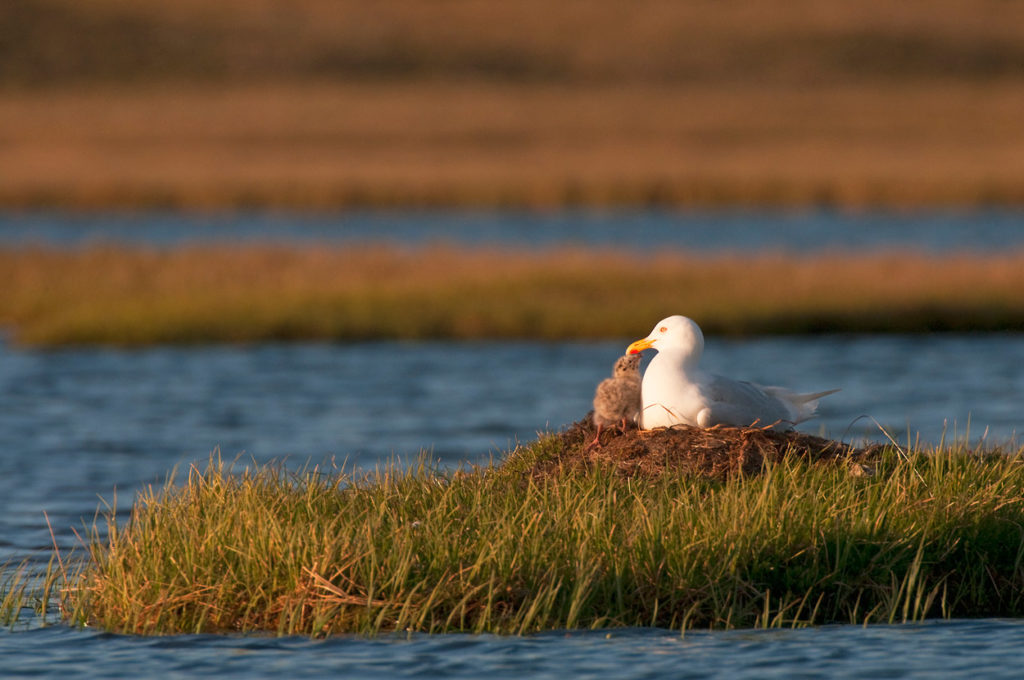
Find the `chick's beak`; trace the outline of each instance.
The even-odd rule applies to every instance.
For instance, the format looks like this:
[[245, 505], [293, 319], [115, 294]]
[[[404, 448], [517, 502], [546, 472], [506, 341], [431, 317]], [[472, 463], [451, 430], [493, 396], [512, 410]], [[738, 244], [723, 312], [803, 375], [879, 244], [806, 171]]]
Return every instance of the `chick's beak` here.
[[644, 339], [638, 340], [630, 344], [626, 349], [626, 354], [637, 354], [652, 347], [657, 339], [645, 338]]

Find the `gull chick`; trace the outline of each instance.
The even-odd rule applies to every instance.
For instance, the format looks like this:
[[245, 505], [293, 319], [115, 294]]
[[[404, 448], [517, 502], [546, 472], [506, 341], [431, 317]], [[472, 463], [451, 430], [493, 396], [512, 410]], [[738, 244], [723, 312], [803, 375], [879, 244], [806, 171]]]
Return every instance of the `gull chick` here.
[[637, 354], [648, 349], [655, 349], [658, 353], [646, 368], [642, 383], [642, 406], [639, 425], [644, 429], [684, 424], [706, 428], [718, 425], [740, 427], [757, 426], [779, 430], [790, 430], [796, 424], [814, 416], [819, 398], [839, 390], [831, 390], [810, 394], [799, 394], [780, 387], [768, 387], [704, 372], [698, 366], [704, 347], [704, 338], [698, 325], [688, 317], [677, 315], [659, 321], [648, 336], [629, 345], [626, 354]]
[[618, 358], [614, 365], [612, 377], [604, 379], [597, 387], [593, 402], [594, 411], [593, 420], [597, 428], [597, 434], [590, 446], [600, 446], [599, 438], [603, 427], [618, 425], [624, 433], [628, 422], [635, 420], [641, 408], [641, 379], [639, 371], [640, 354], [630, 354]]

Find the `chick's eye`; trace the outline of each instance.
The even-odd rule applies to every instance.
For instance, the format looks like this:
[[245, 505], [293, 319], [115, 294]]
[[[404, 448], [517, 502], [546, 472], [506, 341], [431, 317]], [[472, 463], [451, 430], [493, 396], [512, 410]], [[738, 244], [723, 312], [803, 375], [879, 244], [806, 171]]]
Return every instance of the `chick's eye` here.
[[664, 326], [659, 329], [660, 330], [658, 331], [663, 333], [667, 331], [667, 327], [664, 327]]

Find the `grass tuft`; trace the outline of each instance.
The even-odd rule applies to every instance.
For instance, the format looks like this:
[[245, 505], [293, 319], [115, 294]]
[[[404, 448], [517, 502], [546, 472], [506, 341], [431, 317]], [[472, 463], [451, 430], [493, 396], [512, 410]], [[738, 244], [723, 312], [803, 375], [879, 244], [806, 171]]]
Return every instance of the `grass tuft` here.
[[1022, 452], [979, 454], [962, 448], [881, 454], [872, 476], [852, 476], [845, 465], [819, 465], [789, 457], [754, 474], [719, 480], [668, 473], [654, 479], [629, 478], [600, 467], [546, 478], [523, 475], [541, 457], [558, 455], [558, 437], [546, 436], [510, 456], [510, 464], [444, 473], [425, 460], [408, 469], [388, 467], [368, 475], [314, 468], [292, 473], [273, 465], [236, 471], [216, 458], [204, 469], [193, 468], [182, 482], [141, 494], [125, 527], [109, 520], [108, 537], [90, 541], [88, 562], [68, 586], [67, 619], [113, 631], [143, 634], [264, 631], [281, 635], [377, 634], [397, 631], [527, 633], [551, 629], [655, 626], [675, 629], [803, 626], [830, 623], [904, 622], [933, 617], [1018, 616], [1024, 613], [1024, 466]]
[[59, 621], [133, 634], [260, 632], [284, 635], [480, 632], [522, 634], [545, 630], [653, 626], [673, 629], [804, 626], [831, 623], [909, 622], [929, 618], [1021, 616], [1024, 612], [1024, 450], [977, 452], [959, 445], [909, 451], [883, 449], [869, 474], [852, 475], [849, 466], [788, 455], [759, 469], [719, 478], [668, 471], [658, 477], [634, 478], [599, 465], [542, 477], [527, 473], [564, 454], [562, 436], [548, 434], [510, 454], [505, 464], [444, 472], [425, 458], [406, 469], [391, 465], [366, 474], [343, 469], [289, 471], [279, 466], [234, 467], [214, 457], [204, 469], [192, 467], [184, 480], [139, 494], [127, 524], [117, 525], [113, 508], [107, 508], [106, 533], [94, 525], [83, 560], [54, 554], [44, 574], [31, 574], [26, 564], [0, 569], [0, 624], [14, 627], [27, 616], [44, 624]]

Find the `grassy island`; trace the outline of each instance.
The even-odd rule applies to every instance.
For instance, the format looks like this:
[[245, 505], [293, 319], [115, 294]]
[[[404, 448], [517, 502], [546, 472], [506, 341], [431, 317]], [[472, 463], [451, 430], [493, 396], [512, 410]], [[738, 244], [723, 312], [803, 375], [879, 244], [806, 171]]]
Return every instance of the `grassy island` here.
[[[48, 580], [51, 599], [59, 599], [67, 620], [125, 633], [265, 632], [319, 636], [343, 633], [466, 632], [525, 633], [556, 629], [656, 626], [674, 629], [795, 626], [920, 620], [927, 617], [1018, 616], [1024, 613], [1024, 458], [1021, 451], [973, 451], [961, 445], [909, 452], [893, 446], [862, 451], [809, 437], [759, 437], [758, 431], [721, 429], [699, 435], [732, 444], [737, 465], [675, 466], [627, 474], [609, 463], [617, 438], [643, 438], [653, 452], [664, 432], [606, 435], [601, 449], [586, 449], [592, 433], [585, 422], [563, 433], [547, 435], [510, 453], [501, 464], [444, 473], [427, 463], [368, 474], [310, 469], [299, 472], [259, 466], [237, 471], [215, 459], [205, 470], [191, 469], [185, 480], [140, 495], [125, 526], [110, 524], [108, 537], [92, 540], [84, 565]], [[28, 596], [7, 584], [6, 604]], [[707, 453], [694, 445], [690, 458]]]

